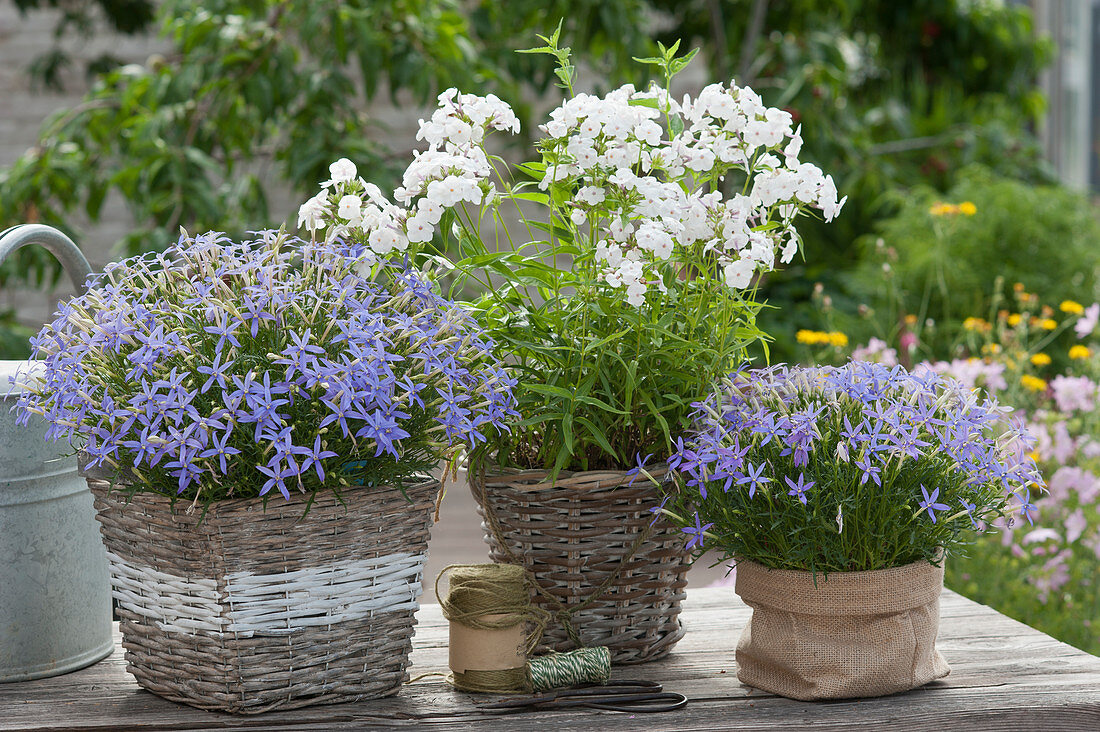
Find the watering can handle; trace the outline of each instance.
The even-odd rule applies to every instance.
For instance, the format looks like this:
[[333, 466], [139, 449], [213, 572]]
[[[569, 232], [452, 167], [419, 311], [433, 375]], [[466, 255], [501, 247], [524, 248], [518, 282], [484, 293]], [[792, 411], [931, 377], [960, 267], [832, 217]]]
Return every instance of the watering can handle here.
[[86, 258], [72, 240], [58, 229], [43, 224], [24, 224], [14, 226], [0, 233], [0, 264], [15, 251], [26, 245], [33, 244], [41, 245], [57, 257], [78, 292], [82, 293], [86, 291], [86, 280], [93, 273]]

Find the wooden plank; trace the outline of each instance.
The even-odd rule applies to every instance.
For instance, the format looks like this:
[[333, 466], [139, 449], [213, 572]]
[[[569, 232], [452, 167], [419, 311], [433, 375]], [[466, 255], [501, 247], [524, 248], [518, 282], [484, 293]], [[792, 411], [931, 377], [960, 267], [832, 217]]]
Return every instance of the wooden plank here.
[[[406, 686], [397, 697], [360, 703], [318, 707], [246, 717], [204, 712], [163, 700], [140, 689], [126, 671], [121, 652], [88, 669], [47, 680], [0, 685], [0, 730], [181, 730], [237, 728], [251, 730], [359, 729], [374, 726], [444, 729], [488, 724], [511, 730], [541, 732], [550, 724], [557, 730], [635, 729], [639, 726], [688, 730], [737, 729], [789, 729], [811, 724], [820, 729], [876, 729], [886, 724], [903, 730], [983, 729], [1100, 729], [1100, 660], [951, 592], [944, 592], [939, 646], [953, 668], [950, 677], [923, 688], [892, 697], [813, 704], [797, 702], [758, 692], [737, 682], [733, 648], [750, 612], [728, 588], [690, 590], [683, 618], [689, 632], [669, 657], [646, 665], [616, 668], [615, 677], [660, 680], [668, 689], [686, 694], [692, 700], [684, 710], [650, 717], [586, 710], [513, 713], [504, 718], [476, 709], [483, 697], [454, 691], [436, 676]], [[447, 628], [436, 605], [426, 605], [420, 611], [411, 674], [446, 671]]]

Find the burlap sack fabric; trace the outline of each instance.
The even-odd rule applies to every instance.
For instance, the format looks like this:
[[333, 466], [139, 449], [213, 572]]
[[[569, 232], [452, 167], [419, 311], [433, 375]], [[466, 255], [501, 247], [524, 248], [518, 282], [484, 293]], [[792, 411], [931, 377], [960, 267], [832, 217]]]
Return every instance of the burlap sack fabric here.
[[772, 569], [744, 560], [737, 564], [735, 590], [754, 611], [740, 638], [736, 652], [739, 679], [747, 685], [783, 696], [806, 701], [826, 699], [882, 696], [914, 688], [949, 674], [949, 667], [935, 646], [939, 622], [939, 598], [943, 583], [943, 568], [924, 562], [875, 571], [830, 573], [826, 582], [819, 573], [816, 588], [813, 573]]

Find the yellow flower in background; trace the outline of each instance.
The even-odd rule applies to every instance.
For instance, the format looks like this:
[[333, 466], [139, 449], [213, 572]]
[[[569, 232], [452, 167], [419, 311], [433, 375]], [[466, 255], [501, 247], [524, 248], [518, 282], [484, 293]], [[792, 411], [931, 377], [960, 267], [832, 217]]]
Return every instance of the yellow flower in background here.
[[964, 320], [963, 325], [964, 329], [971, 331], [979, 331], [988, 330], [990, 326], [988, 322], [981, 318], [969, 317]]
[[929, 209], [930, 215], [937, 216], [952, 215], [959, 212], [959, 208], [953, 204], [937, 202]]
[[1035, 462], [1039, 462], [1041, 459], [1041, 455], [1036, 449], [1028, 453], [1028, 457]]
[[1021, 376], [1021, 384], [1029, 390], [1038, 392], [1043, 391], [1047, 388], [1047, 382], [1040, 378], [1027, 374]]
[[1068, 355], [1070, 359], [1078, 360], [1090, 358], [1091, 352], [1089, 348], [1083, 345], [1078, 344], [1073, 346], [1069, 350]]
[[846, 334], [839, 332], [827, 332], [815, 331], [803, 329], [796, 332], [796, 340], [800, 343], [810, 345], [828, 345], [836, 347], [843, 347], [848, 345], [849, 340]]
[[1077, 302], [1070, 300], [1064, 300], [1059, 307], [1061, 311], [1067, 313], [1075, 315], [1081, 315], [1084, 311], [1084, 306]]
[[995, 355], [1000, 353], [1002, 349], [1000, 345], [996, 343], [991, 343], [982, 346], [981, 352], [984, 354], [991, 354]]
[[1016, 282], [1013, 286], [1014, 292], [1024, 292], [1025, 288], [1024, 284], [1020, 282]]
[[907, 314], [904, 319], [904, 321], [908, 326], [912, 326], [916, 324], [918, 319], [915, 314]]
[[1041, 367], [1049, 365], [1052, 360], [1048, 354], [1042, 353], [1035, 353], [1030, 357], [1030, 361], [1033, 365]]
[[1010, 327], [1016, 327], [1021, 322], [1022, 316], [1017, 313], [1013, 313], [1007, 316], [1007, 322]]
[[976, 205], [969, 201], [964, 201], [958, 205], [957, 209], [959, 213], [968, 216], [972, 216], [976, 214], [977, 210]]
[[1046, 330], [1053, 330], [1057, 328], [1058, 323], [1054, 320], [1050, 318], [1046, 318], [1039, 321], [1039, 326]]

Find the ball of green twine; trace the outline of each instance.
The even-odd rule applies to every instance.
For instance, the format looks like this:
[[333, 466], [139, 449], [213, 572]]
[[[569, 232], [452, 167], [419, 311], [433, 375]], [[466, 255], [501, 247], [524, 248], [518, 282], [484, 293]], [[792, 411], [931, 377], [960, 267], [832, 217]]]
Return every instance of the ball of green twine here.
[[583, 648], [561, 653], [553, 653], [529, 659], [527, 666], [531, 686], [534, 691], [543, 691], [586, 684], [606, 684], [611, 678], [611, 657], [608, 647], [599, 647]]

